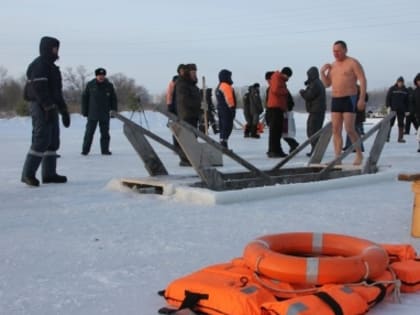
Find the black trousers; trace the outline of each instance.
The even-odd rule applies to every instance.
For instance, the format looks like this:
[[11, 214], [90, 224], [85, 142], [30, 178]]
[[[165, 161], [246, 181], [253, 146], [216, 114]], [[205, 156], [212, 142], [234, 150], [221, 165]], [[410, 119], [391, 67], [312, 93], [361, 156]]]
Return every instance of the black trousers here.
[[268, 152], [275, 153], [284, 153], [281, 144], [281, 140], [283, 129], [284, 112], [278, 108], [268, 108], [266, 112], [266, 117], [268, 121], [269, 131]]
[[[307, 137], [309, 138], [323, 127], [323, 125], [325, 117], [325, 112], [312, 112], [314, 113], [309, 113], [306, 126]], [[311, 143], [311, 152], [312, 152], [316, 145], [319, 138], [318, 139], [312, 140]]]
[[409, 134], [411, 125], [412, 123], [416, 131], [418, 127], [418, 122], [414, 114], [412, 113], [409, 114], [409, 115], [405, 117], [405, 133], [408, 134]]
[[110, 135], [109, 133], [110, 121], [108, 120], [101, 121], [88, 119], [87, 121], [82, 150], [83, 152], [88, 153], [90, 150], [93, 140], [94, 134], [98, 124], [99, 124], [100, 134], [100, 142], [101, 152], [104, 153], [109, 151]]

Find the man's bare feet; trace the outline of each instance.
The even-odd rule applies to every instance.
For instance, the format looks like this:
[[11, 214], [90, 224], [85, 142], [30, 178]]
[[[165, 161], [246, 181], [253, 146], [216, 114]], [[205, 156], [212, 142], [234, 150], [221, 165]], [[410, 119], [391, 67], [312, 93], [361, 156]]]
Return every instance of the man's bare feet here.
[[354, 158], [353, 165], [361, 165], [363, 160], [363, 155], [360, 153], [356, 153], [355, 160]]

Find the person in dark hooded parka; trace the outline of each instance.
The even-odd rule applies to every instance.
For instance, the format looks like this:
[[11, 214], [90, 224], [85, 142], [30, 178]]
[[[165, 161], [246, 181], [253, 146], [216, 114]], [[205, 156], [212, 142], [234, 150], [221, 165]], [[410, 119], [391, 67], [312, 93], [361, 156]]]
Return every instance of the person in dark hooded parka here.
[[217, 106], [219, 119], [220, 137], [220, 142], [224, 147], [228, 148], [228, 140], [231, 133], [233, 129], [233, 122], [235, 117], [236, 111], [236, 101], [235, 92], [232, 86], [233, 82], [231, 76], [232, 76], [232, 72], [228, 70], [224, 69], [219, 72], [219, 83], [216, 89]]
[[[320, 79], [318, 67], [313, 66], [307, 70], [307, 79], [305, 82], [306, 88], [300, 90], [300, 94], [305, 101], [306, 111], [309, 113], [306, 126], [307, 136], [309, 138], [318, 131], [322, 128], [324, 121], [325, 117], [326, 105], [326, 92], [325, 87]], [[318, 140], [316, 139], [311, 142], [311, 151], [306, 155], [311, 156]]]
[[68, 177], [56, 174], [56, 161], [58, 156], [56, 152], [59, 148], [60, 144], [59, 135], [59, 118], [58, 113], [61, 113], [62, 122], [65, 128], [70, 127], [70, 118], [67, 107], [62, 94], [62, 79], [59, 67], [54, 64], [58, 58], [59, 42], [56, 38], [50, 37], [42, 37], [40, 43], [40, 56], [33, 60], [27, 70], [27, 80], [24, 91], [24, 99], [30, 102], [33, 129], [32, 130], [32, 142], [23, 167], [21, 180], [28, 185], [33, 186], [39, 186], [39, 181], [36, 177], [36, 173], [42, 161], [42, 179], [43, 183], [65, 183]]

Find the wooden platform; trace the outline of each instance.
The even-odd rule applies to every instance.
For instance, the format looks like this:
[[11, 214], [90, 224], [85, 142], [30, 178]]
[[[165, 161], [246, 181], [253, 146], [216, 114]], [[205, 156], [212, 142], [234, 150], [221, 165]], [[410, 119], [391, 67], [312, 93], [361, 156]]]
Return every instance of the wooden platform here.
[[374, 174], [368, 174], [363, 176], [339, 177], [329, 180], [317, 181], [289, 184], [281, 184], [259, 187], [252, 187], [241, 189], [218, 191], [209, 190], [200, 184], [200, 178], [197, 176], [164, 176], [144, 178], [122, 178], [118, 180], [123, 186], [131, 188], [136, 193], [161, 195], [172, 198], [177, 201], [192, 203], [212, 205], [219, 204], [226, 204], [262, 200], [269, 198], [277, 198], [282, 196], [286, 196], [311, 193], [327, 189], [337, 189], [346, 188], [355, 185], [370, 185], [378, 182], [395, 180], [397, 174], [389, 169], [387, 169], [382, 172]]

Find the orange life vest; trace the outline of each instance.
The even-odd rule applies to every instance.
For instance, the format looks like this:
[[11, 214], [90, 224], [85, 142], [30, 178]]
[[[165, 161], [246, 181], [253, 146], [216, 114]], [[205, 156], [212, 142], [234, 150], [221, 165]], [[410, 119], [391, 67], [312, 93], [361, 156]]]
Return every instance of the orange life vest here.
[[164, 293], [164, 297], [169, 304], [175, 307], [179, 308], [185, 299], [187, 294], [195, 293], [201, 295], [202, 298], [196, 304], [195, 309], [210, 315], [245, 315], [260, 315], [260, 307], [263, 303], [276, 301], [275, 297], [267, 290], [253, 280], [253, 272], [245, 265], [241, 259], [235, 259], [230, 262], [209, 266], [184, 277], [175, 280], [169, 284]]
[[358, 315], [365, 314], [368, 310], [368, 304], [352, 287], [340, 285], [324, 285], [320, 291], [314, 294], [294, 298], [283, 301], [266, 303], [262, 305], [262, 314], [273, 315], [285, 315], [289, 314], [300, 315], [312, 315], [316, 314], [329, 315], [335, 315], [339, 314], [344, 315]]

